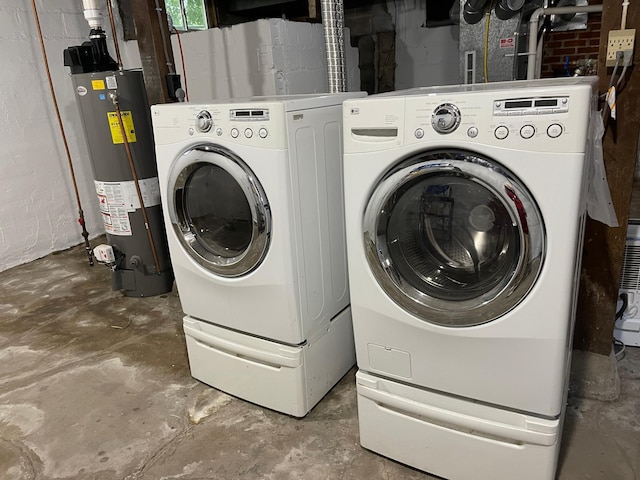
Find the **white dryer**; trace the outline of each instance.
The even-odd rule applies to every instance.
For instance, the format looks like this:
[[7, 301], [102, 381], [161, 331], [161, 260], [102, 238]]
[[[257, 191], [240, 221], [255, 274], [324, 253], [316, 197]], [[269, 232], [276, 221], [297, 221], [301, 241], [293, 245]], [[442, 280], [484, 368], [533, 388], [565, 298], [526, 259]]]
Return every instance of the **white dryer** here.
[[341, 103], [362, 93], [330, 95], [307, 95], [230, 100], [203, 105], [177, 104], [152, 106], [152, 112], [161, 194], [170, 252], [183, 311], [187, 348], [192, 376], [207, 384], [265, 407], [296, 416], [304, 416], [355, 363], [347, 275], [343, 200]]
[[586, 144], [595, 80], [585, 78], [426, 88], [347, 101], [344, 106], [346, 220], [351, 300], [358, 366], [357, 391], [361, 445], [424, 471], [452, 479], [553, 479], [556, 467], [567, 386], [585, 212]]

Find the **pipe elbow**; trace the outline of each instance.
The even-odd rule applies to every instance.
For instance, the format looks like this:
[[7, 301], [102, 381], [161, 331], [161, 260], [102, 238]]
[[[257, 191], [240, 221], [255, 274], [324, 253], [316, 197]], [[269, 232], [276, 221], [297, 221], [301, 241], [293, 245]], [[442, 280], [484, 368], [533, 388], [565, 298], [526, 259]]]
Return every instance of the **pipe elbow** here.
[[485, 8], [488, 0], [467, 0], [463, 8], [463, 17], [465, 22], [471, 25], [479, 23], [483, 17], [485, 13]]
[[524, 6], [525, 0], [500, 0], [496, 3], [495, 10], [496, 16], [501, 20], [507, 20], [515, 16], [522, 8]]

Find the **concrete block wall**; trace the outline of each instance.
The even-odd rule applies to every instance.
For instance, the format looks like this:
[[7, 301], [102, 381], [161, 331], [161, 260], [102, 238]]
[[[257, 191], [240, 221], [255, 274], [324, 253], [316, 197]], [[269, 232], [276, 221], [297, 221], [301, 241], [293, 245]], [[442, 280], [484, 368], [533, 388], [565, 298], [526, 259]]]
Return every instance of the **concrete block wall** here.
[[[388, 69], [394, 70], [393, 90], [398, 90], [423, 86], [442, 85], [458, 83], [458, 42], [459, 30], [457, 26], [447, 26], [431, 28], [424, 27], [426, 20], [426, 4], [422, 2], [388, 2], [345, 9], [345, 24], [350, 28], [352, 44], [360, 48], [361, 61], [363, 88], [385, 91], [390, 82], [384, 80], [389, 74]], [[395, 32], [394, 56], [386, 55], [389, 32]], [[384, 57], [382, 61], [378, 61], [380, 56]]]
[[[3, 53], [0, 57], [2, 93], [0, 97], [0, 145], [0, 271], [22, 264], [50, 253], [82, 242], [81, 229], [77, 222], [78, 214], [67, 162], [44, 67], [31, 2], [27, 0], [0, 0], [0, 41]], [[89, 29], [82, 12], [82, 2], [78, 0], [38, 0], [37, 5], [55, 90], [76, 172], [87, 228], [93, 237], [104, 233], [93, 184], [93, 177], [87, 157], [87, 150], [67, 66], [63, 65], [63, 49], [69, 46], [78, 45], [87, 40]], [[123, 47], [123, 58], [132, 66], [140, 66], [136, 43]], [[105, 13], [107, 30], [109, 24]]]
[[383, 3], [373, 3], [371, 6], [350, 8], [345, 10], [345, 23], [349, 26], [352, 37], [359, 37], [376, 33], [394, 31], [395, 27], [393, 23], [393, 19], [388, 11], [387, 5]]
[[395, 86], [396, 90], [426, 86], [454, 84], [459, 83], [459, 56], [458, 47], [459, 29], [457, 25], [429, 28], [423, 27], [426, 20], [426, 6], [424, 2], [388, 2], [388, 8], [396, 28], [396, 65]]
[[[303, 22], [293, 22], [281, 19], [262, 19], [228, 27], [185, 33], [180, 36], [183, 50], [189, 98], [189, 102], [207, 102], [213, 99], [235, 98], [264, 95], [323, 93], [328, 91], [327, 71], [324, 44], [324, 34], [322, 25]], [[356, 49], [347, 46], [348, 83], [351, 90], [359, 90], [359, 75]], [[178, 73], [183, 74], [179, 51], [179, 44], [176, 35], [172, 35], [172, 45]]]

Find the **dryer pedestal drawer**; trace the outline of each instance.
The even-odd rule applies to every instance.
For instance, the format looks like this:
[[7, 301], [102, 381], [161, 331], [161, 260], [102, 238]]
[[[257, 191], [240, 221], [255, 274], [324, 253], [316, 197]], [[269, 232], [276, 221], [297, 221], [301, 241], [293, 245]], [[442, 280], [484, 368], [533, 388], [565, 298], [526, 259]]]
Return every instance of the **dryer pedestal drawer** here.
[[299, 346], [289, 346], [227, 329], [185, 316], [183, 321], [190, 367], [193, 377], [213, 387], [240, 398], [271, 409], [297, 417], [304, 417], [355, 363], [350, 309], [346, 308], [334, 318], [324, 332], [312, 341]]

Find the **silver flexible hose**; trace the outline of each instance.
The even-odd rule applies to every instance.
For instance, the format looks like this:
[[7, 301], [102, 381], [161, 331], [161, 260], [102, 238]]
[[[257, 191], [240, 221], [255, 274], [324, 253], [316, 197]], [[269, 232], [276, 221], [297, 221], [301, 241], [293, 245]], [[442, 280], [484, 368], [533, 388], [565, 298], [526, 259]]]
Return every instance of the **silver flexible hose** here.
[[344, 29], [344, 8], [342, 0], [321, 0], [321, 13], [323, 22], [328, 73], [329, 93], [345, 92], [347, 90], [345, 52]]

